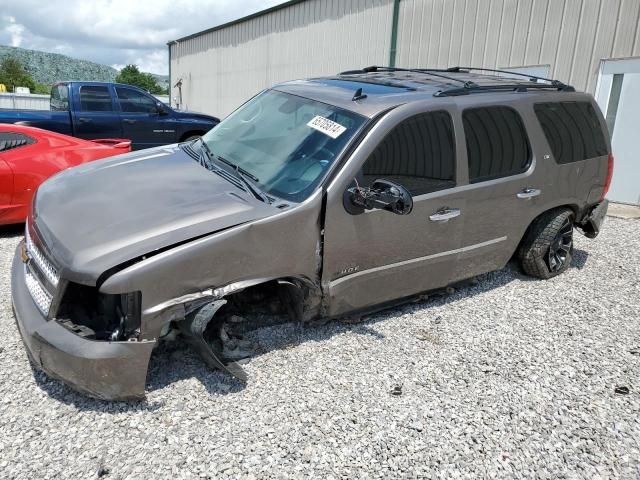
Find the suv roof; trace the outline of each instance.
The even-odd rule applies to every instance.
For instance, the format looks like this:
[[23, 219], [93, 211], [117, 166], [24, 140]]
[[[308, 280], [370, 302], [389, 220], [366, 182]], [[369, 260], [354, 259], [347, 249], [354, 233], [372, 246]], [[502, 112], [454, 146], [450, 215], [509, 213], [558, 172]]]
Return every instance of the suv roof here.
[[503, 95], [508, 94], [534, 94], [542, 92], [575, 92], [574, 88], [559, 81], [516, 72], [470, 67], [457, 67], [446, 69], [397, 68], [372, 66], [357, 70], [346, 71], [334, 76], [322, 77], [286, 82], [275, 86], [276, 89], [331, 104], [360, 113], [368, 117], [374, 116], [380, 112], [407, 102], [430, 98], [434, 99], [483, 93]]

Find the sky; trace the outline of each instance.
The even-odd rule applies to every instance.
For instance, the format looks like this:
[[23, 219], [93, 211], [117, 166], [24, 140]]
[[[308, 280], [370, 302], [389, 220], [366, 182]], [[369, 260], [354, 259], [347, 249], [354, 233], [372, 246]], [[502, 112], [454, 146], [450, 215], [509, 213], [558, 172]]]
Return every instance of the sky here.
[[282, 0], [71, 0], [21, 0], [8, 2], [0, 8], [0, 44], [63, 54], [120, 68], [131, 63], [138, 65], [142, 71], [160, 74], [168, 74], [168, 59], [167, 42], [247, 15], [283, 2]]

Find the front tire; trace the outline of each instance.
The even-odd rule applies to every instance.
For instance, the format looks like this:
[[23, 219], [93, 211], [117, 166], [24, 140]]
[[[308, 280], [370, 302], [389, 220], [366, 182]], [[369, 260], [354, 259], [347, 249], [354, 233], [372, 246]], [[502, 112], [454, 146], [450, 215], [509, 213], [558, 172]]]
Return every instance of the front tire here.
[[548, 279], [559, 275], [569, 267], [573, 256], [573, 239], [574, 213], [568, 209], [558, 209], [546, 212], [539, 217], [531, 224], [519, 249], [519, 256], [522, 268], [527, 275], [543, 279]]

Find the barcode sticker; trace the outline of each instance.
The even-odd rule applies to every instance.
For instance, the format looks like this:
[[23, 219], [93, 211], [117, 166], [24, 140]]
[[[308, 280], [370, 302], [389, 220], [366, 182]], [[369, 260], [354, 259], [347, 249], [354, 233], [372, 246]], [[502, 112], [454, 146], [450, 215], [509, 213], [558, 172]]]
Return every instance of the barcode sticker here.
[[334, 139], [338, 138], [347, 128], [333, 121], [321, 116], [315, 116], [312, 120], [307, 123], [307, 127], [308, 126], [317, 130], [329, 136]]

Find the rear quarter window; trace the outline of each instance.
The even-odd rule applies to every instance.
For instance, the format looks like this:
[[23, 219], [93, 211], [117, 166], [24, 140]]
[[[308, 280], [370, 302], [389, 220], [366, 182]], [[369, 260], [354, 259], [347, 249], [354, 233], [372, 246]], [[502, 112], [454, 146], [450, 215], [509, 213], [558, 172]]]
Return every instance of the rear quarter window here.
[[529, 167], [531, 160], [531, 150], [525, 128], [519, 114], [511, 107], [494, 106], [468, 109], [463, 112], [463, 123], [466, 140], [469, 174], [469, 183], [475, 183], [510, 176], [525, 172]]
[[607, 146], [604, 132], [594, 108], [590, 102], [550, 102], [546, 103], [539, 103], [534, 106], [535, 113], [541, 125], [557, 164], [563, 164], [575, 162], [608, 154]]
[[14, 149], [22, 146], [29, 145], [35, 143], [35, 139], [31, 137], [21, 133], [7, 132], [0, 132], [0, 153], [6, 151]]

